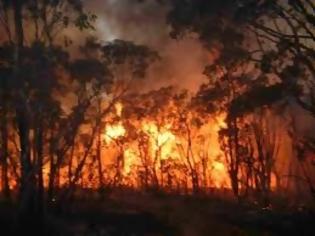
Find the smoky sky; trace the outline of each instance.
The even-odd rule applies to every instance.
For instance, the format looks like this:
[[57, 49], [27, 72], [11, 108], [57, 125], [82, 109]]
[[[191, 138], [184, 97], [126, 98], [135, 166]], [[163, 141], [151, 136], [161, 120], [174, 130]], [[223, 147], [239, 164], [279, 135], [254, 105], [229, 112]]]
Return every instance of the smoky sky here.
[[136, 82], [140, 84], [141, 89], [145, 91], [171, 85], [175, 86], [181, 89], [186, 89], [195, 92], [206, 79], [202, 73], [205, 66], [210, 61], [209, 53], [204, 49], [199, 41], [192, 35], [180, 40], [173, 39], [169, 36], [170, 28], [166, 21], [166, 17], [169, 7], [165, 4], [161, 4], [157, 1], [150, 0], [146, 1], [132, 0], [90, 0], [84, 2], [87, 10], [97, 15], [98, 19], [95, 23], [96, 29], [95, 33], [100, 40], [105, 42], [110, 40], [119, 39], [131, 41], [137, 44], [145, 45], [157, 51], [161, 55], [161, 60], [153, 65], [148, 73], [148, 79]]

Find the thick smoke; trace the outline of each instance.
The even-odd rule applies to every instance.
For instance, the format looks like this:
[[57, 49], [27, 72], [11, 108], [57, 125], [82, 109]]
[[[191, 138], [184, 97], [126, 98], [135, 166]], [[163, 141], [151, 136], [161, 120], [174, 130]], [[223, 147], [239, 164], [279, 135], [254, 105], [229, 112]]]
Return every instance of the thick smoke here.
[[156, 1], [122, 0], [88, 0], [86, 4], [87, 9], [98, 16], [95, 33], [103, 41], [107, 41], [115, 39], [121, 39], [131, 41], [137, 44], [145, 45], [159, 52], [162, 59], [160, 62], [155, 64], [149, 72], [146, 80], [139, 82], [141, 90], [145, 91], [171, 85], [186, 89], [195, 92], [206, 79], [202, 72], [209, 59], [209, 54], [202, 47], [199, 41], [192, 36], [180, 41], [170, 38], [169, 34], [170, 28], [166, 22], [166, 16], [168, 9], [167, 4], [161, 4]]

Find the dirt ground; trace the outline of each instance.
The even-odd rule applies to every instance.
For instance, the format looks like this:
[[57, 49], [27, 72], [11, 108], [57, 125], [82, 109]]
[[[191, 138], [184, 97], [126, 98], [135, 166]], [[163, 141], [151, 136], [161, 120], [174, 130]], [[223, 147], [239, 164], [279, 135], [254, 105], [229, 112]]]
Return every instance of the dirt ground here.
[[[315, 236], [315, 216], [314, 211], [307, 209], [284, 209], [262, 208], [252, 205], [236, 203], [232, 201], [211, 197], [191, 197], [175, 195], [163, 195], [141, 194], [127, 191], [113, 194], [101, 200], [97, 196], [86, 195], [68, 205], [62, 213], [55, 214], [49, 213], [46, 220], [47, 235], [60, 236], [181, 236], [266, 236], [280, 235]], [[0, 236], [12, 235], [15, 213], [14, 206], [9, 206], [5, 204], [0, 204]]]

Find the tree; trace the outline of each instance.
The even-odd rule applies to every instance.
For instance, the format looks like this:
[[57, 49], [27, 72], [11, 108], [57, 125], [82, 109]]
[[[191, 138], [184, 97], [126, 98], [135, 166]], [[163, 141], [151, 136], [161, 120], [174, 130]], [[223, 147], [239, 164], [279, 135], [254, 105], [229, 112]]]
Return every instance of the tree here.
[[258, 192], [258, 194], [262, 196], [263, 205], [267, 206], [270, 202], [271, 182], [272, 176], [275, 172], [275, 165], [276, 159], [278, 155], [280, 145], [280, 141], [279, 128], [277, 127], [277, 123], [271, 113], [268, 109], [262, 109], [256, 113], [253, 120], [250, 125], [252, 130], [254, 146], [256, 151], [255, 160], [253, 170], [255, 177], [255, 187]]
[[[254, 34], [257, 42], [256, 47], [259, 51], [257, 63], [260, 69], [265, 72], [273, 75], [279, 82], [277, 91], [277, 100], [285, 97], [294, 98], [297, 103], [314, 117], [314, 71], [314, 52], [315, 39], [313, 30], [315, 21], [314, 12], [314, 2], [306, 0], [298, 0], [296, 1], [243, 1], [236, 18], [247, 25], [249, 30]], [[299, 161], [304, 160], [303, 153], [307, 152], [310, 143], [312, 143], [312, 137], [304, 138], [298, 141], [296, 136], [291, 135], [292, 141], [294, 145], [293, 148]], [[310, 191], [312, 193], [312, 184], [305, 171], [301, 174], [308, 180]], [[288, 127], [289, 131], [296, 128]]]
[[[249, 137], [243, 137], [247, 134], [245, 121], [249, 114], [254, 114], [259, 108], [271, 105], [286, 98], [290, 92], [286, 92], [287, 86], [270, 78], [269, 72], [266, 68], [273, 54], [267, 54], [261, 46], [260, 38], [256, 34], [252, 35], [248, 30], [256, 31], [261, 19], [271, 11], [272, 1], [226, 1], [172, 1], [172, 7], [168, 15], [168, 21], [172, 28], [171, 36], [178, 38], [182, 37], [192, 32], [196, 33], [201, 42], [213, 56], [211, 64], [205, 68], [205, 73], [209, 78], [209, 82], [201, 86], [196, 98], [197, 103], [205, 110], [215, 114], [226, 113], [226, 127], [220, 131], [221, 146], [224, 151], [228, 163], [232, 189], [235, 195], [239, 196], [240, 173], [245, 159], [251, 158], [253, 150], [248, 146]], [[257, 42], [252, 39], [256, 36], [259, 38]], [[288, 72], [289, 68], [282, 73]], [[270, 43], [266, 46], [272, 47]]]
[[5, 66], [1, 66], [0, 68], [1, 74], [2, 80], [1, 78], [0, 92], [1, 100], [0, 109], [1, 125], [0, 130], [1, 128], [1, 136], [0, 140], [1, 150], [0, 158], [1, 162], [1, 181], [2, 185], [1, 187], [4, 193], [5, 198], [8, 199], [10, 198], [9, 175], [9, 146], [8, 148], [9, 140], [9, 113], [10, 115], [9, 105], [7, 101], [9, 100], [9, 92], [7, 91], [8, 85], [8, 77], [10, 68], [6, 68]]
[[[14, 117], [20, 144], [20, 158], [19, 156], [21, 177], [19, 183], [20, 188], [19, 201], [20, 211], [19, 209], [20, 228], [23, 232], [38, 229], [40, 233], [42, 229], [41, 224], [43, 210], [43, 174], [42, 170], [43, 166], [44, 139], [46, 131], [45, 120], [56, 109], [52, 104], [57, 105], [53, 96], [53, 91], [58, 86], [60, 81], [57, 80], [56, 70], [58, 66], [64, 66], [67, 60], [67, 54], [62, 51], [61, 47], [56, 46], [54, 39], [55, 34], [69, 26], [69, 22], [73, 23], [82, 28], [88, 28], [90, 20], [94, 19], [84, 12], [80, 1], [17, 1], [1, 1], [1, 22], [7, 37], [7, 42], [2, 45], [8, 53], [9, 57], [5, 59], [4, 65], [11, 70], [6, 88], [10, 92], [10, 96], [6, 96], [4, 103], [10, 102], [14, 110]], [[34, 33], [25, 31], [26, 22], [34, 26]], [[5, 131], [5, 127], [8, 124], [4, 124], [2, 131]], [[68, 7], [69, 11], [65, 11], [63, 7]], [[73, 13], [71, 17], [66, 14]]]

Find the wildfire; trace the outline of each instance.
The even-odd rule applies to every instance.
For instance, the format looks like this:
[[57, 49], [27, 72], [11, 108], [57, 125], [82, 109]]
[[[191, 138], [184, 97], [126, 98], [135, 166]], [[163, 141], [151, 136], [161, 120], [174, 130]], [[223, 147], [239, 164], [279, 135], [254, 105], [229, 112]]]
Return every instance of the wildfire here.
[[147, 133], [149, 135], [150, 139], [152, 154], [153, 156], [156, 151], [160, 151], [160, 155], [161, 160], [169, 158], [175, 155], [171, 155], [172, 153], [172, 147], [174, 144], [176, 140], [176, 136], [169, 130], [170, 126], [168, 125], [167, 125], [163, 127], [159, 130], [157, 126], [157, 125], [152, 122], [148, 123], [149, 122], [145, 122], [142, 126], [143, 131]]
[[123, 108], [123, 105], [120, 103], [115, 103], [115, 107], [116, 113], [118, 117], [121, 117]]
[[[102, 138], [104, 150], [101, 153], [102, 164], [104, 167], [104, 178], [109, 182], [116, 178], [121, 184], [125, 184], [137, 188], [142, 187], [143, 183], [138, 183], [146, 179], [150, 185], [157, 184], [162, 187], [181, 188], [192, 189], [192, 175], [198, 172], [198, 182], [206, 184], [202, 187], [213, 187], [217, 188], [226, 187], [230, 188], [228, 172], [218, 141], [217, 132], [220, 128], [225, 127], [224, 116], [219, 116], [213, 122], [208, 121], [200, 127], [196, 127], [192, 128], [192, 147], [188, 145], [187, 135], [180, 130], [173, 129], [182, 121], [175, 118], [167, 118], [162, 122], [163, 111], [161, 111], [161, 117], [145, 117], [141, 119], [132, 119], [128, 118], [128, 122], [124, 121], [124, 107], [123, 103], [116, 103], [112, 114], [107, 117]], [[86, 161], [86, 168], [84, 167], [80, 184], [84, 187], [93, 188], [98, 188], [96, 166], [95, 160], [92, 154]], [[78, 167], [81, 159], [76, 156], [81, 156], [84, 151], [84, 146], [79, 146], [74, 152], [72, 167], [63, 166], [60, 170], [58, 179], [60, 186], [66, 186], [71, 181], [69, 178], [69, 170], [73, 175]], [[49, 178], [51, 170], [49, 163], [46, 163], [43, 168], [45, 186], [48, 186]], [[170, 102], [171, 106], [166, 110], [175, 114], [180, 114], [173, 102]], [[190, 112], [186, 115], [188, 120], [193, 120], [194, 114]], [[16, 184], [13, 180], [10, 184], [12, 189]], [[128, 123], [134, 126], [135, 130], [129, 128]], [[199, 141], [201, 135], [204, 141]]]
[[[134, 121], [138, 133], [146, 136], [146, 144], [141, 148], [138, 140], [135, 138], [119, 144], [120, 147], [117, 146], [115, 141], [123, 137], [127, 137], [129, 132], [128, 128], [124, 126], [122, 115], [124, 107], [122, 103], [115, 104], [115, 115], [120, 118], [116, 123], [108, 124], [105, 128], [104, 139], [107, 144], [112, 144], [108, 149], [120, 148], [120, 152], [112, 154], [114, 163], [116, 158], [122, 158], [123, 160], [119, 170], [125, 179], [129, 179], [128, 184], [137, 185], [137, 176], [141, 170], [150, 168], [150, 179], [155, 178], [163, 184], [164, 178], [173, 178], [180, 182], [186, 181], [193, 172], [200, 173], [204, 173], [204, 182], [208, 182], [210, 187], [229, 187], [227, 170], [223, 161], [216, 157], [221, 153], [217, 139], [207, 134], [224, 126], [224, 116], [218, 117], [216, 122], [211, 125], [207, 124], [201, 129], [194, 133], [203, 132], [204, 136], [209, 139], [206, 145], [194, 145], [190, 151], [187, 141], [184, 140], [186, 136], [176, 132], [172, 129], [174, 124], [170, 121], [163, 124], [158, 124], [156, 120], [152, 119], [146, 119]], [[207, 151], [207, 161], [203, 155], [196, 154], [200, 152], [201, 146]], [[192, 188], [192, 183], [188, 181], [187, 186]], [[181, 172], [175, 168], [183, 168], [184, 172]], [[192, 119], [193, 114], [189, 114], [188, 119]], [[205, 172], [209, 172], [208, 176]]]
[[[120, 137], [123, 137], [126, 133], [126, 131], [124, 127], [121, 122], [116, 123], [118, 124], [111, 125], [107, 125], [105, 131], [105, 142], [108, 143]], [[121, 103], [115, 103], [115, 106], [114, 104], [116, 115], [119, 117], [121, 117], [123, 107]]]
[[111, 141], [123, 136], [126, 134], [126, 130], [125, 129], [121, 123], [120, 121], [118, 124], [106, 126], [105, 135], [105, 139], [106, 143], [110, 143]]
[[212, 171], [211, 171], [213, 178], [212, 177], [213, 186], [217, 188], [223, 187], [221, 186], [228, 187], [229, 185], [228, 181], [229, 179], [229, 178], [226, 167], [225, 166], [222, 162], [217, 161], [213, 161], [212, 166]]

